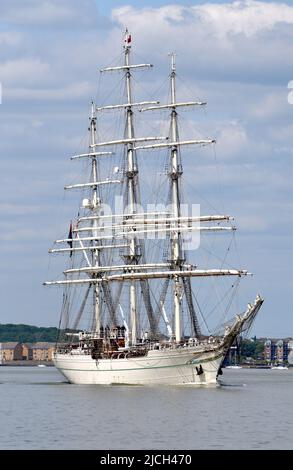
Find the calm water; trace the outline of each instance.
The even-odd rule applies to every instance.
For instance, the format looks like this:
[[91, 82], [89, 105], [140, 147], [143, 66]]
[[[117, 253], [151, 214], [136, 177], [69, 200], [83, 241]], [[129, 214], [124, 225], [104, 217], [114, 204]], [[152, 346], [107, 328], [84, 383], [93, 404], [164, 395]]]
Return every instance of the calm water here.
[[286, 371], [257, 370], [225, 370], [222, 379], [224, 386], [219, 388], [100, 386], [79, 386], [67, 384], [55, 368], [21, 367], [0, 367], [0, 449], [7, 449], [275, 449], [293, 449], [293, 369]]

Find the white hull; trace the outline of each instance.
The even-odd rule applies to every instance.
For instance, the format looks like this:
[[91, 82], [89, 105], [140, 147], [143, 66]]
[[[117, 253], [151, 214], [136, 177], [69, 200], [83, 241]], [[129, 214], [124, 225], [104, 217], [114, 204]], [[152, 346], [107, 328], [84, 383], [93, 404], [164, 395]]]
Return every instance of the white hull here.
[[[116, 359], [92, 359], [90, 355], [80, 354], [55, 354], [55, 365], [59, 371], [63, 374], [70, 383], [77, 384], [122, 384], [143, 385], [168, 384], [178, 385], [182, 384], [204, 385], [217, 384], [217, 380], [218, 372], [224, 356], [223, 348], [212, 351], [199, 351], [194, 348], [181, 348], [179, 349], [153, 350], [148, 352], [147, 356], [130, 358]], [[201, 365], [203, 372], [199, 375], [196, 368], [200, 368]]]
[[247, 310], [242, 316], [237, 315], [233, 324], [219, 343], [204, 343], [192, 346], [169, 347], [149, 350], [145, 356], [111, 359], [94, 359], [88, 354], [81, 350], [73, 350], [67, 353], [56, 353], [54, 358], [55, 366], [66, 378], [72, 384], [103, 384], [107, 385], [116, 384], [147, 385], [163, 384], [170, 385], [210, 385], [217, 384], [217, 379], [222, 362], [229, 348], [242, 329], [243, 325], [255, 316], [263, 302], [262, 298], [258, 297], [253, 305], [249, 304]]

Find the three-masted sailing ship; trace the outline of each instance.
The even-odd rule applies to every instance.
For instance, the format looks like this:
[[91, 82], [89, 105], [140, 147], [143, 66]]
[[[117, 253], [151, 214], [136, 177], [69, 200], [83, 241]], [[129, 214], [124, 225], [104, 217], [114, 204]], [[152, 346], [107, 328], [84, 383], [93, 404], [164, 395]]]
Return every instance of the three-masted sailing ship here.
[[[233, 317], [232, 321], [225, 325], [221, 334], [212, 334], [202, 331], [193, 287], [199, 278], [244, 277], [249, 273], [243, 269], [205, 268], [190, 264], [184, 245], [185, 235], [194, 232], [234, 231], [234, 226], [227, 225], [232, 218], [225, 215], [186, 215], [182, 210], [181, 186], [183, 173], [182, 154], [185, 146], [214, 144], [214, 139], [179, 140], [178, 113], [181, 108], [203, 106], [207, 103], [199, 101], [178, 102], [176, 98], [176, 73], [175, 54], [171, 54], [170, 99], [165, 105], [155, 101], [134, 102], [132, 94], [133, 73], [152, 67], [152, 64], [131, 64], [131, 36], [126, 29], [123, 46], [124, 65], [103, 68], [101, 73], [122, 72], [125, 86], [124, 103], [103, 106], [91, 105], [89, 123], [89, 144], [86, 151], [70, 158], [88, 162], [86, 181], [66, 186], [66, 190], [75, 189], [82, 191], [81, 211], [71, 224], [68, 237], [55, 241], [50, 253], [66, 254], [68, 266], [59, 280], [45, 282], [45, 285], [60, 285], [64, 288], [59, 337], [54, 358], [56, 366], [70, 383], [81, 384], [217, 384], [223, 360], [236, 337], [251, 325], [264, 300], [258, 295], [253, 304], [248, 304], [246, 311]], [[148, 150], [158, 152], [164, 148], [168, 158], [166, 197], [168, 204], [166, 210], [146, 210], [142, 208], [140, 187], [143, 187], [144, 179], [139, 172], [139, 161]], [[136, 137], [134, 114], [166, 109], [170, 117], [169, 137]], [[119, 140], [99, 141], [97, 137], [97, 113], [107, 110], [122, 113], [125, 124], [124, 136]], [[114, 176], [102, 177], [104, 162], [115, 157], [116, 153], [120, 156], [121, 167], [114, 167]], [[119, 210], [113, 210], [114, 195], [119, 195], [122, 202]], [[112, 209], [111, 213], [105, 212], [105, 204]], [[154, 247], [159, 247], [157, 254], [154, 260]]]

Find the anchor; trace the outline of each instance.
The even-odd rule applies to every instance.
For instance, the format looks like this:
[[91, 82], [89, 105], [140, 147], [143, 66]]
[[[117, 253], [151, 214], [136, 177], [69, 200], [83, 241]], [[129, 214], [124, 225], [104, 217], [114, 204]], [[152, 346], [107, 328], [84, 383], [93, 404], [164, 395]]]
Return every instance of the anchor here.
[[196, 367], [197, 375], [200, 375], [204, 373], [204, 372], [201, 364], [199, 367]]

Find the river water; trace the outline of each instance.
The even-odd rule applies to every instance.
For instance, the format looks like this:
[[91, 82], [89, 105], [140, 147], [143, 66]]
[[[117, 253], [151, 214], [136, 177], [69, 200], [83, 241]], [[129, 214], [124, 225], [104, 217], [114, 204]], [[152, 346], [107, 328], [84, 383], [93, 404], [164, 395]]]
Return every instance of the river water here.
[[0, 367], [0, 449], [132, 449], [271, 449], [293, 449], [293, 370], [224, 370], [221, 387], [205, 388], [179, 387], [103, 386], [79, 386], [66, 383], [60, 373], [53, 367], [6, 367]]

